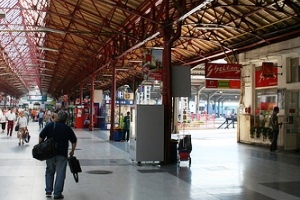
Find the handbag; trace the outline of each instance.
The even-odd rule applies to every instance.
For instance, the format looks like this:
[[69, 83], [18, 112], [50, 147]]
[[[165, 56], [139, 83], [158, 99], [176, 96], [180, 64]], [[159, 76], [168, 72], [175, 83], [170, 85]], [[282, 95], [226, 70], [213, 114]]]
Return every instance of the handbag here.
[[26, 131], [25, 136], [25, 142], [28, 143], [29, 143], [31, 137], [28, 131]]
[[57, 150], [58, 150], [57, 146], [57, 142], [54, 139], [55, 122], [54, 124], [53, 133], [51, 138], [48, 138], [44, 141], [40, 143], [35, 145], [32, 150], [32, 154], [33, 158], [37, 159], [38, 160], [43, 161], [51, 158], [57, 155]]
[[15, 131], [19, 131], [19, 117], [17, 123], [15, 127]]
[[15, 131], [18, 131], [19, 129], [19, 125], [16, 125], [15, 127]]
[[79, 161], [76, 157], [72, 156], [68, 158], [68, 162], [70, 169], [71, 173], [73, 173], [73, 176], [76, 182], [80, 181], [79, 180], [78, 173], [81, 172], [82, 172]]

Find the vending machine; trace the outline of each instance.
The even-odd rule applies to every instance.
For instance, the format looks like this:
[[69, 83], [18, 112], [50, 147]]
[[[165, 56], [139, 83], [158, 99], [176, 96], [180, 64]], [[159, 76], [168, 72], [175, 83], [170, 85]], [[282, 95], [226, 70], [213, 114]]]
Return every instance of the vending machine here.
[[84, 110], [83, 106], [76, 106], [75, 109], [75, 116], [74, 127], [77, 128], [83, 128], [83, 108]]

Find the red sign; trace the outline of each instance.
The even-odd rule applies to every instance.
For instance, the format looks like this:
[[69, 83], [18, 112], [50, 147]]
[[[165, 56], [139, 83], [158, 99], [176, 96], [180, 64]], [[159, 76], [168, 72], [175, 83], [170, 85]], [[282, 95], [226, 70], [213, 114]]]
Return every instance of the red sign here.
[[240, 89], [241, 88], [241, 84], [240, 80], [230, 80], [229, 83], [229, 88], [234, 89]]
[[218, 80], [206, 80], [206, 88], [218, 88]]
[[240, 81], [241, 80], [206, 80], [206, 88], [223, 88], [225, 87], [231, 89], [240, 89], [241, 86]]
[[262, 70], [263, 76], [268, 77], [273, 77], [274, 75], [273, 69], [274, 65], [273, 63], [269, 62], [263, 62], [262, 65]]
[[151, 71], [149, 76], [149, 80], [162, 80], [162, 70], [154, 70], [156, 71]]
[[255, 87], [264, 87], [273, 86], [277, 86], [278, 82], [277, 69], [275, 66], [273, 69], [273, 77], [265, 77], [263, 74], [262, 70], [257, 70], [255, 76]]
[[207, 63], [205, 67], [205, 77], [208, 78], [228, 79], [240, 79], [241, 75], [241, 65], [239, 64], [223, 64]]

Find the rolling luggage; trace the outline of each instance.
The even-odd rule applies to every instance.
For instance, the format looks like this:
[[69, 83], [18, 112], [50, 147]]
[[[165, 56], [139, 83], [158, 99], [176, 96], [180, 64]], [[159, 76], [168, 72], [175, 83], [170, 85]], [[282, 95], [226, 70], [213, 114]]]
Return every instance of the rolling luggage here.
[[79, 180], [78, 173], [82, 172], [81, 167], [79, 161], [76, 157], [73, 156], [68, 158], [68, 162], [70, 169], [71, 173], [72, 173], [75, 180], [77, 183]]

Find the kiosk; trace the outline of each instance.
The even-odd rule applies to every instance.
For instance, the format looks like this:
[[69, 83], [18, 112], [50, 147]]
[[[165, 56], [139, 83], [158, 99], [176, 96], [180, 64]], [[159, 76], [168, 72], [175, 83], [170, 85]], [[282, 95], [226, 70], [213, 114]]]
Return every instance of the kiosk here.
[[130, 139], [130, 159], [139, 163], [143, 162], [150, 161], [156, 162], [154, 161], [162, 162], [164, 159], [164, 107], [161, 103], [161, 95], [158, 95], [160, 87], [160, 83], [157, 83], [157, 88], [153, 84], [149, 85], [145, 84], [140, 86], [136, 93], [136, 100], [137, 104], [131, 109], [131, 116]]

